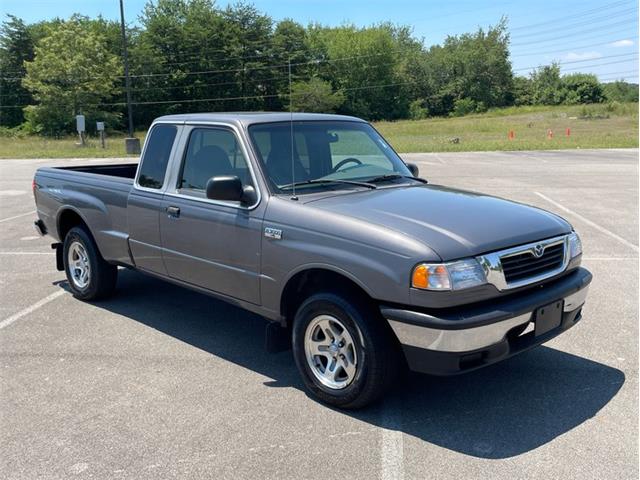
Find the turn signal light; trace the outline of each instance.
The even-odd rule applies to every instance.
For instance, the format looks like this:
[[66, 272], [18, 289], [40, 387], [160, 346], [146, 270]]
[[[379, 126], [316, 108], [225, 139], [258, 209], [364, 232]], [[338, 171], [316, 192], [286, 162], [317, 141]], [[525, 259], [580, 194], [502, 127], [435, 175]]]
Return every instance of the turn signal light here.
[[415, 288], [427, 289], [428, 285], [428, 269], [426, 265], [419, 265], [413, 270], [412, 285]]
[[446, 266], [441, 264], [420, 264], [413, 270], [412, 279], [412, 285], [414, 288], [427, 289], [450, 289], [450, 284], [449, 275]]

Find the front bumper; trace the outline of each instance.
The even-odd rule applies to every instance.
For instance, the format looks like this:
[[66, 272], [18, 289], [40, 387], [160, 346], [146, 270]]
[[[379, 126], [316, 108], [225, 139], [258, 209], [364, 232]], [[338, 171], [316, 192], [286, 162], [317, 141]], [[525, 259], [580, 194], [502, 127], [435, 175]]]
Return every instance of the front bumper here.
[[[592, 276], [585, 268], [580, 268], [556, 280], [521, 293], [494, 301], [455, 308], [426, 311], [415, 311], [384, 305], [380, 307], [382, 315], [386, 318], [401, 344], [409, 367], [415, 371], [439, 375], [447, 375], [461, 373], [494, 363], [548, 341], [573, 326], [581, 319], [581, 312]], [[550, 330], [536, 333], [536, 309], [560, 301], [562, 308], [559, 324]], [[530, 322], [534, 328], [527, 333], [520, 333]]]

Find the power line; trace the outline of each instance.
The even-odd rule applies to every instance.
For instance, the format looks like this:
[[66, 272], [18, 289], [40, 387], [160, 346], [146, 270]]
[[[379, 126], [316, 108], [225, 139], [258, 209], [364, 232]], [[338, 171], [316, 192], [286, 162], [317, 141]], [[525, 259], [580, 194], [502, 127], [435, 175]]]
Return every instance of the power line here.
[[[191, 72], [171, 72], [130, 75], [131, 78], [144, 78], [161, 77], [177, 75], [187, 76], [207, 74], [226, 73], [233, 73], [255, 71], [269, 69], [284, 68], [289, 64], [280, 64], [278, 65], [262, 65], [255, 67], [249, 67], [233, 69], [228, 69], [210, 70]], [[308, 61], [292, 63], [292, 66], [319, 64], [324, 63], [333, 63], [364, 58], [369, 58], [388, 55], [394, 50], [388, 50], [384, 52], [331, 59], [313, 59]], [[23, 77], [0, 77], [6, 80], [21, 80]], [[99, 77], [89, 77], [82, 80], [95, 79]], [[124, 78], [122, 75], [115, 78]]]
[[[239, 84], [237, 80], [231, 81], [200, 84], [193, 83], [189, 85], [175, 86], [162, 86], [148, 87], [136, 88], [132, 89], [132, 92], [137, 92], [159, 90], [175, 90], [195, 88], [200, 88], [216, 86], [233, 85]], [[247, 83], [255, 84], [265, 82], [287, 78], [287, 75], [278, 76], [253, 80], [248, 80]]]
[[[589, 29], [579, 32], [541, 39], [520, 43], [516, 43], [509, 45], [512, 47], [518, 47], [525, 46], [553, 41], [570, 37], [579, 37], [593, 32], [600, 31], [604, 29], [612, 28], [618, 26], [627, 24], [629, 27], [638, 25], [634, 20], [632, 24], [628, 22], [630, 21], [626, 20], [624, 21], [615, 23], [594, 28], [595, 29]], [[621, 29], [616, 29], [616, 34], [619, 34]], [[604, 35], [600, 35], [590, 38], [596, 38], [601, 37]], [[613, 32], [607, 32], [606, 35], [609, 35]]]
[[[192, 57], [200, 57], [199, 60], [184, 62], [175, 62], [163, 63], [162, 66], [186, 65], [197, 64], [207, 64], [223, 62], [227, 62], [231, 60], [245, 60], [263, 58], [267, 58], [277, 56], [272, 53], [266, 54], [242, 56], [224, 57], [216, 58], [214, 59], [202, 58], [202, 55], [208, 50], [206, 50], [189, 56]], [[132, 75], [131, 78], [141, 78], [149, 76], [173, 75], [173, 71], [167, 72], [155, 72], [144, 74]], [[218, 73], [237, 72], [245, 70], [244, 67], [240, 69], [236, 69], [220, 70], [216, 71], [212, 70], [207, 70], [199, 73]], [[297, 54], [307, 54], [311, 52], [305, 50], [299, 50], [290, 53]], [[215, 50], [209, 50], [209, 52], [228, 51], [228, 49], [217, 49]], [[259, 67], [247, 67], [255, 69], [270, 68], [261, 66]], [[626, 13], [626, 11], [621, 12], [616, 12], [617, 14]], [[278, 66], [286, 67], [286, 63]], [[200, 72], [187, 72], [190, 73], [196, 74]], [[536, 35], [534, 34], [529, 34], [527, 36]], [[315, 61], [311, 61], [307, 63], [312, 63]], [[295, 63], [291, 65], [296, 65]], [[607, 18], [602, 19], [606, 20]]]
[[[607, 15], [603, 18], [607, 18], [638, 9], [636, 5], [619, 11], [610, 11], [611, 8], [616, 8], [628, 4], [630, 5], [634, 2], [619, 1], [577, 14], [573, 14], [560, 17], [543, 22], [517, 27], [510, 28], [510, 31], [535, 30], [541, 27], [545, 27], [551, 24], [562, 23], [568, 21], [573, 22], [576, 18], [586, 17], [606, 11]], [[582, 23], [587, 22], [599, 21], [595, 18], [591, 18], [580, 22]], [[553, 27], [554, 29], [565, 28], [565, 25]]]
[[[177, 99], [154, 101], [132, 102], [132, 105], [150, 105], [173, 104], [188, 104], [208, 102], [236, 101], [243, 100], [257, 99], [278, 98], [287, 97], [289, 94], [267, 94], [265, 95], [237, 96], [235, 97], [219, 97], [200, 99]], [[415, 85], [420, 82], [415, 81], [410, 81], [406, 82], [399, 82], [343, 88], [339, 90], [344, 91], [354, 91], [401, 86]], [[568, 71], [588, 67], [596, 67], [625, 62], [629, 60], [619, 60], [617, 61], [594, 65], [575, 67], [566, 70]], [[125, 106], [126, 102], [115, 102], [113, 103], [90, 104], [85, 106], [99, 107], [112, 106]], [[12, 106], [2, 106], [1, 108], [22, 108], [27, 105], [14, 105]], [[569, 63], [578, 63], [576, 62], [566, 62]]]
[[604, 66], [609, 65], [618, 64], [628, 62], [631, 60], [618, 60], [618, 61], [602, 63], [600, 64], [586, 65], [577, 67], [573, 67], [568, 69], [564, 69], [564, 71], [572, 71], [579, 70], [583, 68], [595, 68]]
[[[183, 65], [198, 63], [212, 63], [223, 62], [233, 60], [244, 60], [260, 58], [266, 58], [276, 56], [273, 52], [255, 55], [237, 56], [228, 56], [211, 59], [207, 58], [202, 59], [202, 56], [208, 53], [225, 52], [229, 52], [229, 47], [216, 49], [200, 49], [197, 53], [181, 56], [184, 58], [193, 58], [198, 57], [198, 60], [192, 61], [163, 63], [162, 66]], [[276, 47], [272, 38], [264, 42], [260, 42], [251, 44], [250, 47], [258, 49], [257, 46], [261, 46]], [[288, 52], [290, 54], [307, 54], [311, 52], [305, 50], [297, 50]], [[626, 2], [615, 2], [593, 10], [601, 11], [601, 9]], [[626, 13], [626, 11], [620, 11], [608, 16], [611, 17]], [[634, 8], [627, 10], [635, 10], [635, 6]], [[601, 20], [606, 20], [606, 17]], [[546, 26], [546, 23], [541, 24]], [[439, 17], [431, 17], [435, 18]]]
[[[571, 14], [570, 18], [573, 19], [597, 13], [605, 9], [614, 8], [623, 5], [627, 3], [635, 3], [624, 0], [620, 1], [612, 2], [612, 3], [599, 6], [599, 7], [576, 13], [577, 14]], [[516, 27], [511, 28], [511, 30], [524, 30], [541, 26], [545, 26], [550, 23], [554, 23], [559, 21], [563, 21], [567, 19], [567, 15], [562, 17], [559, 17], [542, 22]]]
[[[187, 65], [201, 63], [201, 64], [208, 63], [215, 63], [228, 62], [234, 60], [247, 60], [276, 57], [283, 52], [274, 52], [257, 55], [235, 56], [228, 56], [213, 58], [205, 57], [209, 53], [219, 51], [210, 51], [206, 50], [201, 50], [196, 53], [184, 56], [184, 58], [199, 58], [196, 60], [177, 62], [163, 62], [161, 66]], [[293, 54], [311, 54], [311, 50], [297, 50], [290, 52]]]
[[559, 50], [538, 51], [529, 53], [520, 53], [517, 55], [511, 55], [512, 58], [517, 58], [537, 55], [541, 55], [559, 53], [565, 52], [568, 50], [573, 50], [608, 45], [617, 41], [626, 40], [636, 40], [639, 38], [636, 36], [630, 36], [623, 38], [619, 38], [615, 40], [611, 40], [594, 44], [590, 44], [584, 45], [573, 46]]
[[623, 76], [630, 78], [638, 78], [638, 70], [637, 69], [633, 70], [629, 70], [621, 72], [616, 72], [608, 73], [599, 78], [600, 81], [619, 80]]
[[564, 31], [580, 28], [586, 25], [592, 25], [623, 16], [627, 18], [629, 13], [638, 11], [635, 7], [634, 8], [596, 19], [591, 19], [573, 24], [564, 25], [560, 26], [556, 26], [550, 29], [541, 30], [539, 31], [522, 35], [514, 35], [513, 38], [517, 40], [524, 38], [540, 36], [549, 33], [555, 33], [560, 29]]
[[[383, 55], [388, 55], [389, 51], [384, 53], [362, 55], [332, 59], [316, 59], [304, 62], [292, 63], [292, 66], [315, 64], [333, 63], [356, 59], [377, 57]], [[634, 56], [638, 55], [638, 52], [627, 53], [602, 56], [602, 57], [568, 61], [562, 61], [556, 62], [560, 65], [570, 64], [612, 58]], [[237, 83], [236, 82], [224, 82], [196, 85], [192, 85], [172, 87], [163, 87], [163, 86], [143, 88], [133, 89], [133, 91], [141, 91], [158, 88], [159, 89], [184, 88], [192, 87], [221, 85]], [[230, 70], [223, 70], [195, 72], [184, 72], [184, 75], [194, 75], [208, 73], [215, 73], [231, 71], [236, 72], [245, 71], [245, 69], [234, 69]], [[259, 69], [274, 69], [286, 67], [288, 65], [264, 65]], [[267, 81], [273, 79], [285, 78], [288, 75], [284, 75], [263, 79], [257, 79], [252, 81], [255, 82]], [[515, 69], [512, 71], [520, 71], [537, 67], [534, 66]], [[361, 68], [376, 67], [379, 65], [373, 64], [368, 64]]]
[[[611, 58], [626, 57], [637, 56], [639, 52], [634, 52], [632, 53], [621, 54], [615, 55], [604, 56], [597, 58], [592, 58], [562, 62], [557, 62], [560, 67], [564, 65], [571, 64], [586, 62], [606, 59]], [[522, 67], [524, 68], [513, 69], [514, 72], [520, 71], [529, 70], [533, 68], [538, 68], [536, 67]], [[578, 68], [584, 68], [583, 66]], [[628, 60], [622, 60], [625, 61], [630, 61]]]
[[[241, 56], [223, 57], [212, 59], [207, 59], [185, 62], [171, 62], [162, 64], [163, 66], [184, 65], [197, 63], [201, 64], [223, 62], [227, 62], [233, 60], [244, 60], [273, 57], [274, 53], [265, 53], [265, 54]], [[255, 70], [276, 67], [262, 66], [257, 67], [248, 67], [236, 69], [208, 70], [204, 70], [200, 72], [184, 72], [183, 75], [211, 74], [212, 73], [230, 73]], [[571, 18], [594, 14], [606, 8], [610, 8], [614, 6], [619, 6], [626, 2], [614, 2], [596, 9], [592, 9], [573, 16]], [[132, 78], [143, 78], [155, 76], [171, 76], [177, 72], [172, 71], [167, 72], [154, 72], [131, 75]], [[211, 53], [216, 52], [229, 52], [229, 47], [217, 49], [204, 49], [190, 56], [193, 57], [200, 57], [207, 52]], [[593, 19], [586, 22], [589, 23], [607, 20], [625, 13], [630, 10], [635, 10], [635, 6], [634, 8], [613, 13], [600, 19]], [[259, 46], [264, 46], [275, 47], [273, 39], [270, 39], [263, 42], [250, 43], [249, 47], [257, 50]], [[564, 35], [561, 37], [556, 37], [547, 39], [537, 40], [533, 42], [517, 44], [512, 45], [513, 47], [546, 42], [571, 35]], [[528, 37], [542, 34], [550, 30], [543, 30], [542, 32], [530, 33], [516, 38]], [[598, 30], [619, 25], [625, 21], [598, 27]], [[549, 22], [543, 22], [543, 23], [530, 25], [525, 28], [533, 28], [539, 25], [545, 25]], [[309, 52], [305, 50], [299, 50], [291, 53], [302, 54], [308, 54]], [[7, 80], [16, 80], [22, 77], [3, 77]], [[573, 28], [586, 23], [582, 23], [568, 26], [565, 28]], [[578, 32], [572, 35], [581, 35], [590, 31]], [[565, 19], [555, 19], [550, 22], [557, 22]], [[287, 66], [282, 63], [282, 67]]]

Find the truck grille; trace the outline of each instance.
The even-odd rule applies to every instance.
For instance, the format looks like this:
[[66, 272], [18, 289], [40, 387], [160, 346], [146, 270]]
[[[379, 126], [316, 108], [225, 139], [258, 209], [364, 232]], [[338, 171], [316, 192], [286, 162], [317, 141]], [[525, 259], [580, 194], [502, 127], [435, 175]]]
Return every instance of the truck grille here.
[[517, 282], [555, 270], [561, 267], [564, 261], [564, 241], [558, 243], [546, 246], [541, 256], [537, 257], [530, 251], [527, 251], [502, 257], [500, 259], [505, 280], [509, 283]]

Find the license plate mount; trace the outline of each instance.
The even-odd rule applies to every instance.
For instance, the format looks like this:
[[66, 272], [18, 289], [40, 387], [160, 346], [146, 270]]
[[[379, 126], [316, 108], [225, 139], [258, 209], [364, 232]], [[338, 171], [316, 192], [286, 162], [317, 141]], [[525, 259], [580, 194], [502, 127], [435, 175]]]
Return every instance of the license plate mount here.
[[563, 300], [559, 300], [538, 308], [535, 312], [534, 318], [535, 328], [535, 336], [540, 336], [560, 326], [562, 321], [562, 317], [564, 302]]

